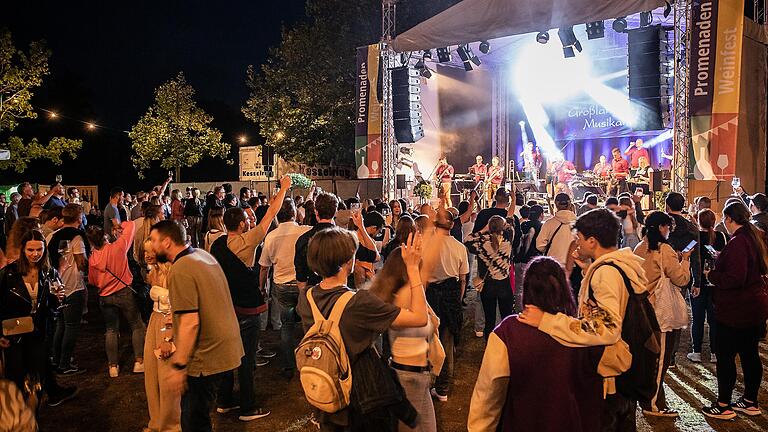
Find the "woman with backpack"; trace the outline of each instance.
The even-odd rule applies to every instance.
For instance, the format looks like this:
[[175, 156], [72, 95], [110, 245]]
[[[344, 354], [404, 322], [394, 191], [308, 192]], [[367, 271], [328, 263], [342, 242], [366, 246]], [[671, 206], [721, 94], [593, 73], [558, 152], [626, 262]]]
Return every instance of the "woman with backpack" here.
[[511, 228], [501, 216], [496, 215], [491, 217], [487, 225], [480, 231], [469, 236], [464, 243], [470, 252], [478, 256], [478, 265], [476, 289], [478, 285], [482, 286], [480, 293], [485, 319], [484, 336], [487, 341], [496, 323], [496, 313], [497, 305], [502, 319], [513, 314], [515, 300], [510, 283], [510, 268], [512, 264], [512, 233]]
[[[727, 205], [723, 211], [723, 222], [732, 238], [716, 259], [714, 269], [704, 271], [705, 276], [714, 286], [714, 303], [718, 333], [717, 358], [718, 401], [702, 409], [705, 416], [720, 419], [733, 419], [736, 415], [735, 411], [751, 416], [760, 416], [761, 412], [757, 399], [762, 377], [762, 365], [758, 349], [759, 340], [765, 336], [768, 316], [768, 251], [764, 238], [765, 233], [750, 222], [750, 212], [742, 202], [735, 202]], [[737, 376], [735, 358], [738, 354], [742, 366], [744, 381], [744, 394], [735, 404], [730, 403]]]
[[[317, 315], [329, 320], [337, 301], [347, 302], [338, 321], [342, 352], [338, 355], [351, 366], [351, 390], [340, 383], [345, 397], [349, 395], [350, 399], [320, 412], [319, 419], [323, 431], [396, 430], [399, 415], [395, 413], [395, 409], [403, 409], [401, 395], [380, 403], [387, 390], [398, 387], [393, 375], [383, 363], [373, 346], [374, 339], [392, 327], [399, 328], [421, 328], [429, 324], [425, 292], [419, 268], [422, 252], [422, 237], [411, 235], [401, 249], [409, 283], [410, 307], [406, 309], [387, 303], [368, 290], [359, 290], [352, 295], [346, 283], [353, 270], [358, 242], [354, 232], [336, 227], [319, 231], [313, 236], [308, 245], [307, 256], [309, 267], [323, 278], [320, 284], [309, 288], [299, 296], [296, 312], [300, 315], [305, 332], [311, 332]], [[318, 347], [307, 351], [307, 356], [321, 360], [323, 355], [331, 355]], [[303, 344], [311, 334], [307, 334], [297, 350], [297, 363], [304, 383], [305, 371], [299, 357]], [[312, 389], [305, 388], [305, 394], [312, 404], [318, 408], [319, 403], [313, 403], [311, 397]], [[373, 380], [370, 375], [378, 371], [384, 374]], [[414, 422], [416, 414], [411, 408], [410, 424]]]
[[[692, 352], [687, 354], [687, 358], [692, 361], [698, 363], [702, 361], [701, 357], [704, 332], [704, 324], [705, 318], [709, 326], [710, 363], [716, 363], [717, 341], [717, 332], [714, 313], [713, 292], [713, 286], [702, 273], [701, 282], [701, 287], [691, 287], [691, 299], [692, 321], [691, 327], [692, 343]], [[712, 268], [717, 254], [723, 250], [728, 242], [725, 234], [715, 230], [716, 222], [715, 213], [709, 209], [700, 210], [697, 218], [700, 229], [700, 238], [701, 244], [700, 251], [701, 269]]]
[[[668, 297], [664, 296], [656, 297], [657, 289], [669, 289], [674, 290], [672, 294], [683, 298], [679, 288], [684, 286], [691, 280], [690, 259], [692, 250], [682, 254], [680, 259], [677, 252], [667, 243], [674, 221], [670, 216], [660, 211], [654, 211], [645, 218], [646, 234], [643, 240], [635, 248], [634, 253], [645, 260], [642, 266], [647, 279], [647, 289], [651, 302], [656, 310], [675, 306], [666, 302]], [[664, 378], [675, 354], [674, 348], [679, 340], [682, 327], [670, 328], [660, 321], [661, 331], [661, 349], [660, 358], [662, 362], [661, 367], [656, 377], [656, 393], [650, 401], [641, 403], [642, 411], [648, 415], [662, 417], [679, 417], [678, 411], [667, 406], [663, 385]]]
[[[500, 430], [505, 432], [546, 430], [587, 432], [601, 430], [599, 413], [602, 408], [602, 378], [597, 372], [597, 366], [603, 352], [603, 347], [575, 348], [567, 347], [542, 331], [519, 322], [517, 314], [504, 319], [496, 328], [489, 338], [471, 401], [467, 427], [470, 432]], [[525, 272], [522, 289], [524, 302], [552, 314], [562, 313], [573, 317], [576, 313], [576, 305], [562, 267], [557, 261], [549, 257], [537, 257], [532, 260]]]

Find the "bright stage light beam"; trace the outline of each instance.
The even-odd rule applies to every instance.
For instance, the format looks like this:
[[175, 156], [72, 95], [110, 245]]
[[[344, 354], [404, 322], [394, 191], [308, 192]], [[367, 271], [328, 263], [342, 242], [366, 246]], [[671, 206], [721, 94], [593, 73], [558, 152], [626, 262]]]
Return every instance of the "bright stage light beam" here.
[[521, 131], [521, 137], [523, 145], [528, 144], [529, 140], [526, 127], [526, 122], [524, 121], [520, 121], [519, 124]]
[[593, 80], [586, 86], [585, 90], [588, 95], [625, 125], [632, 127], [636, 123], [637, 113], [635, 113], [631, 103], [627, 95], [619, 91], [609, 87], [597, 80]]
[[673, 130], [669, 129], [659, 135], [647, 141], [645, 141], [643, 147], [648, 148], [652, 148], [659, 144], [672, 138], [673, 136]]
[[558, 149], [552, 137], [548, 132], [547, 127], [550, 123], [549, 118], [543, 107], [539, 102], [523, 97], [520, 101], [527, 118], [536, 142], [546, 159], [555, 159], [563, 156], [562, 152]]

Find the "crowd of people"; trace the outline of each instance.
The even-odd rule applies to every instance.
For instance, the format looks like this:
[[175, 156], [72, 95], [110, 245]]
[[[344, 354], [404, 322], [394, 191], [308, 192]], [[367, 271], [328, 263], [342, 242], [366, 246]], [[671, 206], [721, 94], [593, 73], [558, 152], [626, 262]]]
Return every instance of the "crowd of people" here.
[[[44, 195], [25, 182], [9, 199], [0, 194], [3, 221], [0, 233], [0, 317], [3, 322], [0, 392], [6, 396], [0, 423], [7, 430], [34, 430], [35, 414], [45, 403], [54, 407], [77, 396], [77, 388], [59, 384], [60, 379], [86, 372], [77, 362], [79, 332], [89, 304], [98, 304], [105, 328], [105, 380], [122, 376], [119, 354], [120, 318], [128, 322], [133, 350], [131, 373], [143, 373], [149, 413], [146, 431], [212, 431], [212, 412], [251, 422], [271, 414], [262, 397], [277, 390], [258, 386], [259, 367], [275, 360], [284, 379], [299, 378], [320, 430], [437, 431], [434, 403], [446, 402], [452, 393], [455, 357], [467, 321], [487, 344], [466, 420], [469, 431], [521, 430], [633, 431], [638, 403], [645, 415], [673, 418], [680, 414], [664, 395], [665, 373], [675, 366], [682, 332], [690, 326], [692, 345], [689, 361], [717, 363], [718, 399], [701, 410], [708, 418], [725, 419], [762, 414], [757, 399], [763, 372], [757, 344], [765, 337], [768, 312], [768, 201], [763, 194], [748, 195], [738, 188], [718, 216], [705, 196], [686, 206], [686, 197], [670, 191], [663, 211], [646, 212], [637, 195], [624, 194], [601, 201], [593, 194], [576, 203], [566, 192], [555, 195], [552, 210], [500, 186], [485, 210], [475, 193], [454, 207], [442, 200], [437, 204], [339, 197], [313, 188], [307, 196], [289, 196], [292, 180], [286, 175], [272, 198], [243, 187], [237, 195], [227, 183], [204, 193], [196, 188], [168, 191], [170, 181], [132, 197], [119, 188], [111, 189], [105, 209], [85, 208], [77, 190], [54, 183]], [[261, 332], [270, 327], [281, 334], [275, 351], [261, 343]], [[745, 393], [734, 400], [737, 355], [743, 371]], [[710, 329], [705, 345], [705, 321]]]

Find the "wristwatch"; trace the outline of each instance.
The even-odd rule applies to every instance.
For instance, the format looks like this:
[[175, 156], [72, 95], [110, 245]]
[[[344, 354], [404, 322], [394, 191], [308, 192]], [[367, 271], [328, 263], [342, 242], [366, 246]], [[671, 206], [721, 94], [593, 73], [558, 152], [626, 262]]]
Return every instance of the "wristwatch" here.
[[174, 369], [180, 371], [185, 370], [187, 366], [186, 364], [182, 364], [175, 362], [170, 365], [174, 368]]

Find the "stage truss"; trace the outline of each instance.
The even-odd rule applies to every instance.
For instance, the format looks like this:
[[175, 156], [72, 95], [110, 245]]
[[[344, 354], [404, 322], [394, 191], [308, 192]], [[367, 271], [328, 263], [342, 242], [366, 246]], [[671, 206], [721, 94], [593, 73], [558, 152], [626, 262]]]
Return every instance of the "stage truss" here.
[[[674, 17], [674, 90], [673, 155], [671, 174], [671, 190], [687, 195], [690, 171], [689, 158], [689, 150], [691, 141], [689, 108], [688, 104], [689, 82], [688, 54], [690, 46], [689, 25], [691, 21], [692, 0], [675, 0], [673, 9]], [[398, 65], [398, 56], [391, 47], [396, 31], [396, 0], [382, 0], [382, 22], [381, 57], [383, 69], [382, 81], [383, 97], [382, 128], [382, 165], [383, 194], [388, 200], [396, 197], [396, 184], [398, 145], [394, 135], [391, 92], [391, 69]], [[495, 154], [509, 154], [506, 145], [507, 137], [501, 138], [497, 127]], [[508, 127], [506, 119], [493, 118], [499, 124]], [[509, 161], [504, 160], [503, 166], [509, 167]], [[495, 97], [500, 97], [498, 88]]]
[[689, 90], [688, 57], [690, 41], [689, 25], [691, 21], [691, 0], [676, 0], [674, 6], [674, 102], [673, 143], [673, 155], [671, 174], [671, 189], [687, 196], [689, 173], [689, 151], [691, 140], [689, 107], [688, 102]]

